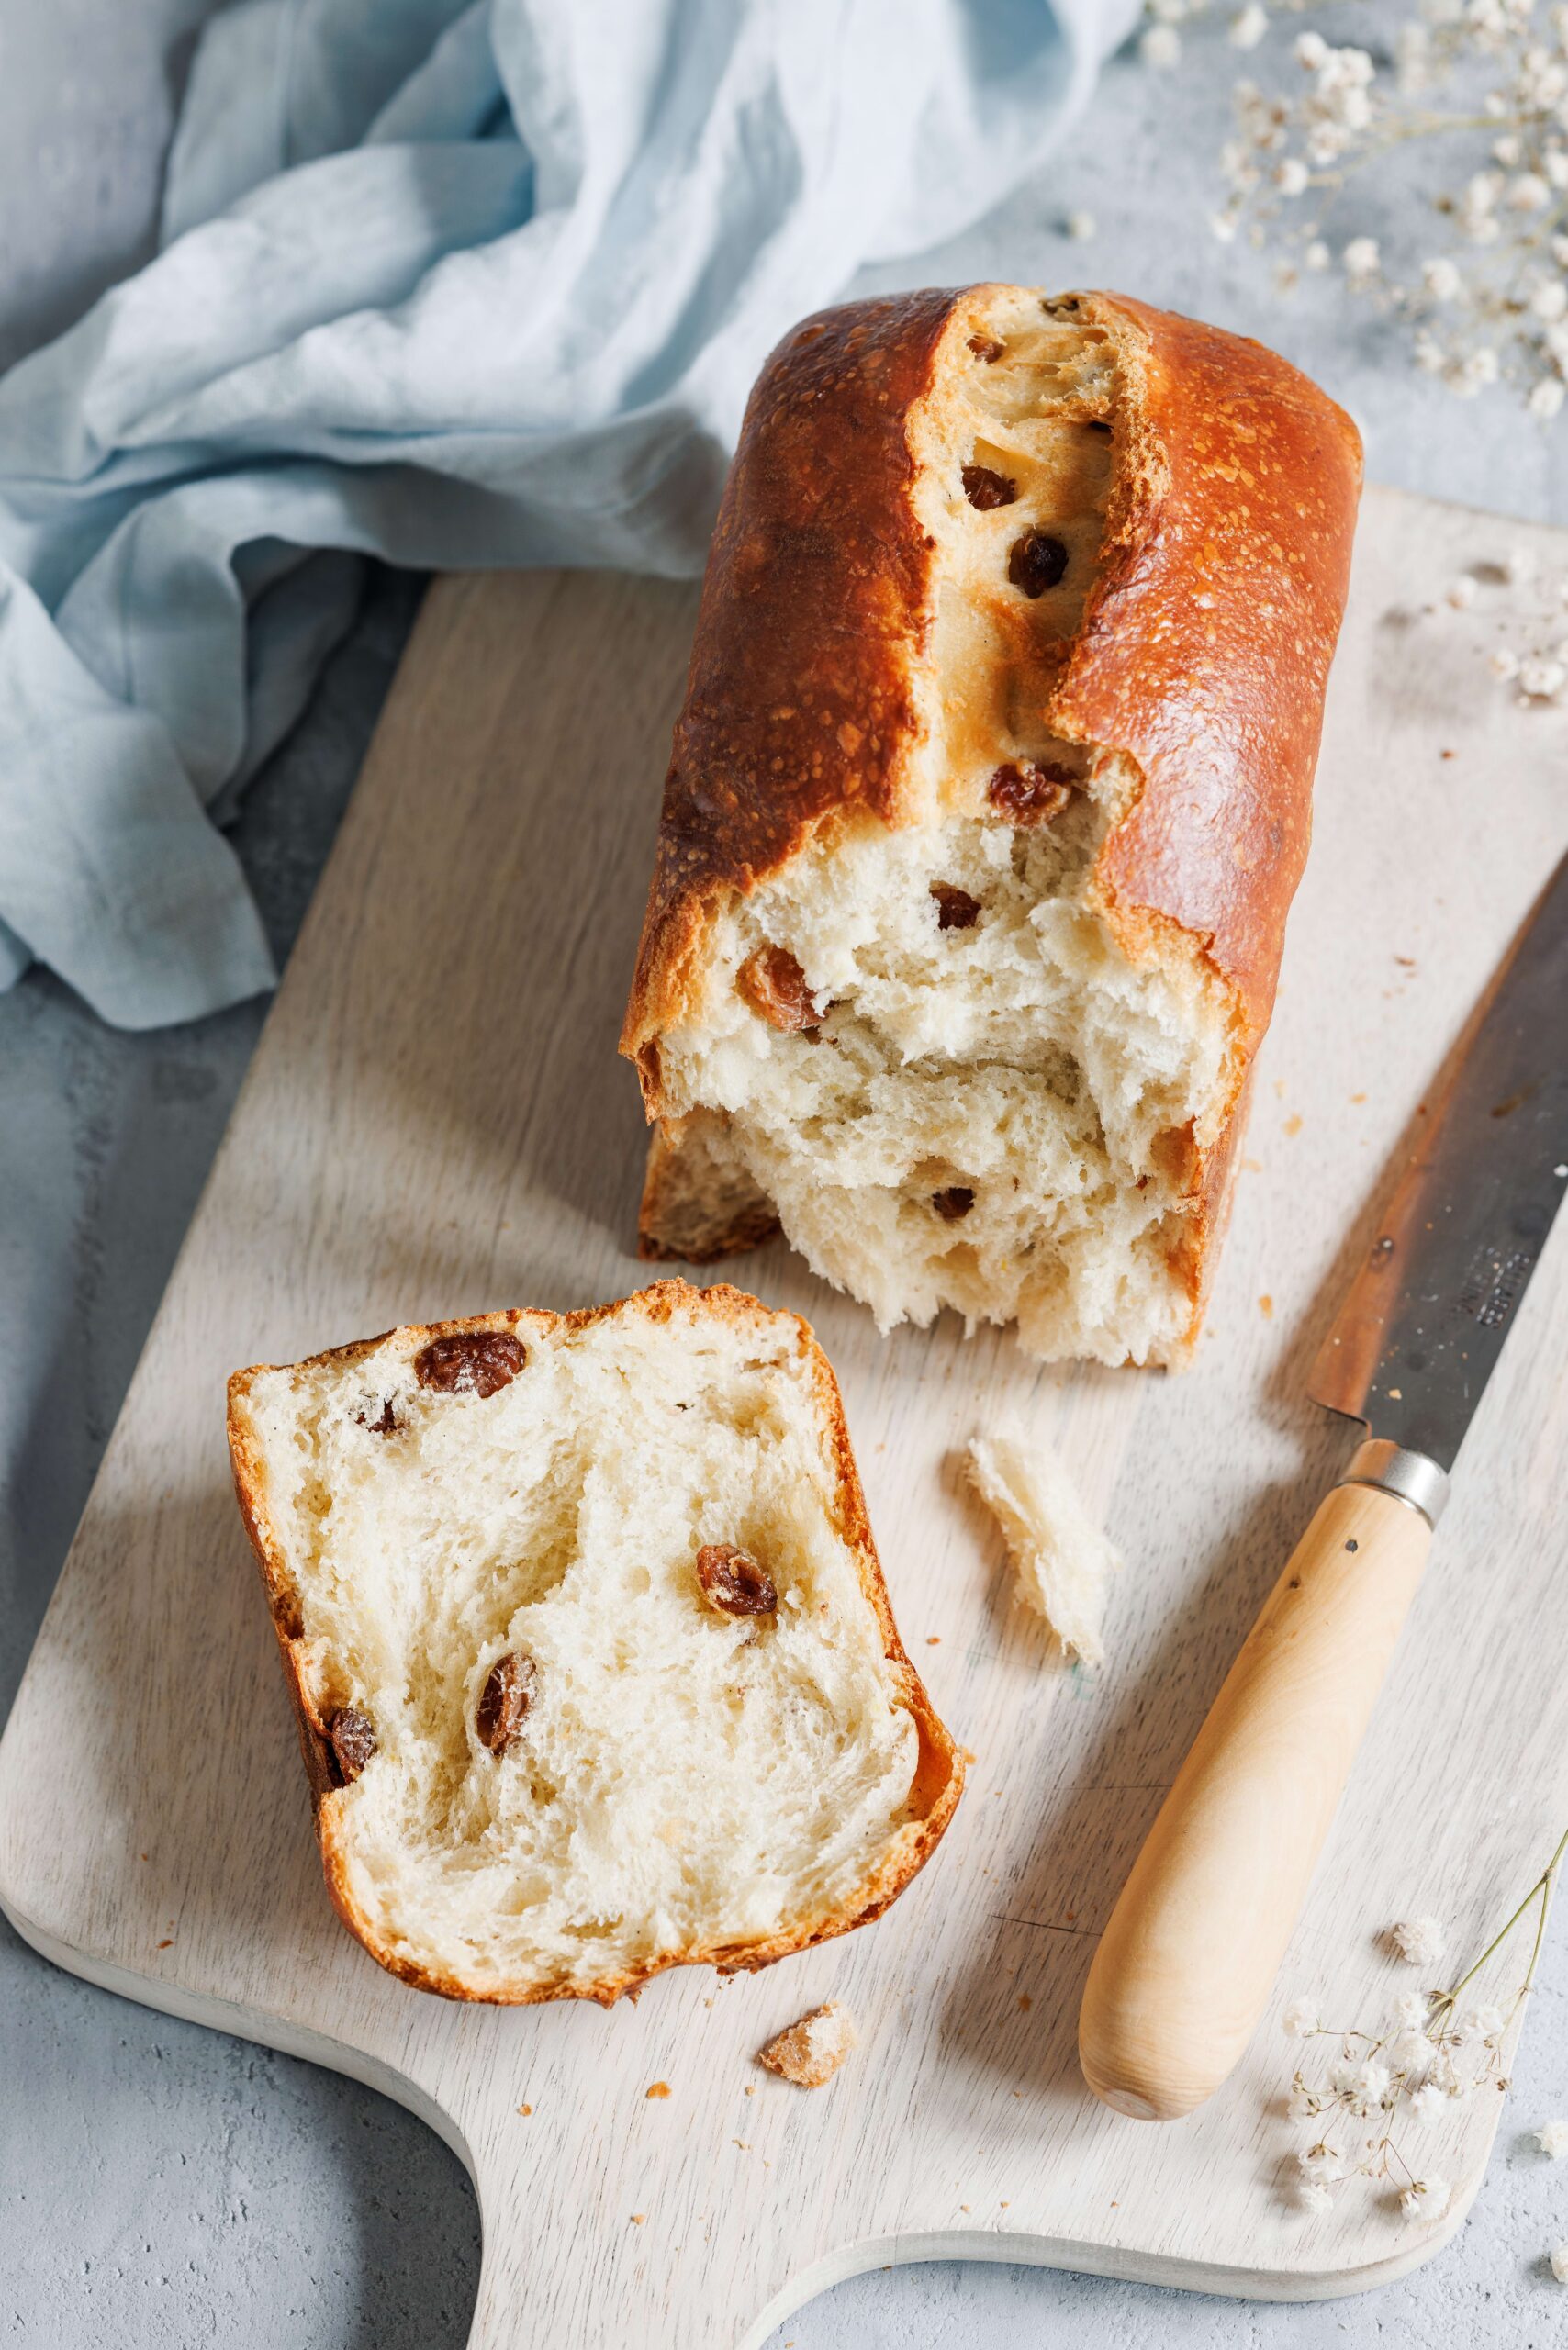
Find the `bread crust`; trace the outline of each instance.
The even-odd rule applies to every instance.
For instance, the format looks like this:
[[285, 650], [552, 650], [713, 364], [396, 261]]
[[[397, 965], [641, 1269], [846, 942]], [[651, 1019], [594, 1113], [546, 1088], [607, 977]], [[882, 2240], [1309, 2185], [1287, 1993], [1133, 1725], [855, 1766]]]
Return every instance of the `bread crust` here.
[[[1197, 969], [1220, 990], [1231, 1038], [1226, 1096], [1212, 1133], [1173, 1138], [1190, 1214], [1172, 1267], [1191, 1300], [1194, 1337], [1237, 1157], [1247, 1073], [1271, 1013], [1288, 909], [1305, 861], [1326, 680], [1344, 606], [1361, 478], [1361, 439], [1351, 420], [1304, 375], [1261, 345], [1113, 293], [1049, 297], [1051, 315], [1103, 330], [1119, 364], [1115, 484], [1096, 583], [1043, 703], [1044, 721], [1058, 737], [1122, 753], [1139, 780], [1103, 842], [1089, 883], [1090, 901], [1134, 961]], [[879, 297], [817, 314], [778, 346], [753, 392], [717, 524], [666, 789], [658, 849], [621, 1050], [636, 1064], [650, 1122], [666, 1118], [658, 1040], [693, 1010], [712, 921], [732, 892], [750, 893], [852, 809], [895, 825], [919, 821], [912, 774], [923, 731], [913, 678], [930, 639], [935, 550], [916, 512], [910, 413], [932, 390], [945, 342], [983, 330], [988, 305], [1017, 289], [981, 285]], [[666, 1243], [652, 1186], [641, 1218], [644, 1254]], [[753, 1244], [737, 1226], [711, 1253]]]
[[540, 1310], [510, 1310], [423, 1326], [406, 1326], [319, 1354], [297, 1367], [348, 1366], [393, 1341], [411, 1356], [436, 1339], [459, 1335], [513, 1332], [524, 1338], [580, 1331], [599, 1321], [632, 1314], [656, 1322], [689, 1308], [745, 1328], [790, 1322], [798, 1333], [834, 1461], [838, 1531], [852, 1551], [859, 1584], [876, 1617], [900, 1704], [914, 1722], [919, 1744], [904, 1821], [889, 1850], [863, 1883], [853, 1908], [810, 1919], [767, 1940], [699, 1945], [590, 1982], [532, 1983], [497, 1986], [412, 1961], [384, 1941], [350, 1890], [339, 1777], [326, 1722], [317, 1714], [304, 1665], [303, 1624], [270, 1503], [265, 1464], [249, 1408], [251, 1387], [259, 1375], [288, 1366], [260, 1364], [234, 1373], [228, 1382], [228, 1434], [237, 1501], [259, 1565], [297, 1720], [328, 1892], [342, 1924], [386, 1970], [417, 1988], [455, 2000], [514, 2005], [577, 1998], [607, 2006], [672, 1966], [711, 1964], [722, 1973], [753, 1971], [880, 1917], [930, 1858], [957, 1807], [965, 1776], [962, 1756], [934, 1707], [898, 1634], [865, 1504], [835, 1376], [808, 1322], [767, 1306], [727, 1283], [699, 1290], [670, 1279], [610, 1304], [565, 1315]]

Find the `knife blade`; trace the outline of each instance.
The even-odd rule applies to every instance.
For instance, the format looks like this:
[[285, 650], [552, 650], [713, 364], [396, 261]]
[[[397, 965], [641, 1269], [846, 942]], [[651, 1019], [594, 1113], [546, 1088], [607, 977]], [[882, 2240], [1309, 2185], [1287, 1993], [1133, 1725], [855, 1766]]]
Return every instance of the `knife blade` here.
[[1315, 1515], [1230, 1671], [1138, 1854], [1091, 1964], [1080, 2016], [1080, 2060], [1089, 2088], [1113, 2109], [1145, 2119], [1177, 2119], [1204, 2100], [1229, 2075], [1259, 2022], [1423, 1569], [1458, 1455], [1568, 1188], [1568, 857], [1563, 858], [1476, 1010], [1315, 1366], [1308, 1393], [1330, 1410], [1364, 1424], [1369, 1433]]
[[1565, 856], [1472, 1019], [1446, 1091], [1432, 1110], [1313, 1369], [1307, 1393], [1324, 1406], [1367, 1424], [1371, 1434], [1451, 1470], [1471, 1419], [1498, 1359], [1568, 1183], [1568, 860]]

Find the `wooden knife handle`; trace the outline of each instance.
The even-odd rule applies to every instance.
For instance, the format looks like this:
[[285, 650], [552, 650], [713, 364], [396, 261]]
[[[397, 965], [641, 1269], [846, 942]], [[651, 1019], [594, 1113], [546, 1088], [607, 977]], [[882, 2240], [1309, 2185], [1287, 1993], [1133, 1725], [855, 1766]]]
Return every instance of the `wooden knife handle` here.
[[1120, 2112], [1154, 2121], [1184, 2116], [1208, 2098], [1230, 2074], [1261, 2016], [1430, 1548], [1431, 1527], [1420, 1507], [1371, 1484], [1345, 1483], [1324, 1499], [1231, 1669], [1153, 1825], [1113, 1912], [1090, 1969], [1081, 2012], [1078, 2044], [1084, 2078], [1095, 2096]]

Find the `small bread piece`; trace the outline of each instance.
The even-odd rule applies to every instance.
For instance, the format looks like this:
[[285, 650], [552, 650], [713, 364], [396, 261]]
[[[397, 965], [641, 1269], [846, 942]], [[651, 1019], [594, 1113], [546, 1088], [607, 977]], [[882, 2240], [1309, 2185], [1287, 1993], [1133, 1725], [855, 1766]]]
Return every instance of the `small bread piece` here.
[[842, 2005], [830, 2001], [809, 2012], [795, 2024], [782, 2031], [760, 2052], [757, 2062], [793, 2085], [812, 2088], [823, 2086], [840, 2067], [859, 2041], [852, 2016]]
[[1316, 386], [1260, 345], [1109, 293], [1063, 295], [995, 285], [868, 299], [807, 319], [773, 353], [753, 394], [718, 521], [666, 792], [657, 858], [623, 1037], [655, 1129], [639, 1226], [644, 1256], [705, 1258], [756, 1246], [776, 1216], [817, 1272], [870, 1304], [881, 1327], [955, 1308], [970, 1322], [1011, 1322], [1035, 1355], [1173, 1363], [1191, 1351], [1222, 1227], [1251, 1064], [1270, 1018], [1287, 912], [1305, 858], [1326, 679], [1345, 597], [1361, 464], [1355, 426]]
[[1014, 1438], [999, 1437], [973, 1439], [968, 1450], [971, 1483], [998, 1521], [1023, 1599], [1047, 1621], [1069, 1654], [1097, 1667], [1103, 1660], [1103, 1627], [1111, 1578], [1122, 1566], [1118, 1553], [1087, 1511], [1058, 1454], [1040, 1438], [1026, 1446]]
[[411, 1984], [454, 1998], [515, 2003], [572, 1997], [608, 2002], [673, 1964], [753, 1969], [873, 1919], [896, 1897], [933, 1852], [959, 1796], [963, 1766], [900, 1642], [880, 1573], [833, 1373], [806, 1323], [731, 1289], [668, 1281], [593, 1312], [510, 1312], [389, 1334], [293, 1365], [249, 1369], [230, 1381], [229, 1428], [238, 1495], [262, 1568], [297, 1712], [328, 1886], [343, 1921], [381, 1964]]

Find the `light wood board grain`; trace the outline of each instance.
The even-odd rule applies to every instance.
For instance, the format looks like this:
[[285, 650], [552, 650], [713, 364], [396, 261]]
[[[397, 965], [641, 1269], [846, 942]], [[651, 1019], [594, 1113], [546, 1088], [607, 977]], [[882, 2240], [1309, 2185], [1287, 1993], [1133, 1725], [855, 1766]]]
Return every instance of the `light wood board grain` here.
[[[1439, 2156], [1460, 2191], [1446, 2221], [1412, 2231], [1359, 2190], [1316, 2219], [1283, 2208], [1279, 2170], [1299, 2140], [1278, 2107], [1292, 2052], [1268, 2025], [1222, 2094], [1189, 2121], [1155, 2129], [1096, 2107], [1078, 2079], [1073, 2029], [1087, 1957], [1142, 1835], [1264, 1595], [1348, 1444], [1302, 1393], [1305, 1370], [1421, 1095], [1568, 833], [1563, 716], [1523, 711], [1483, 674], [1487, 613], [1421, 612], [1458, 569], [1526, 535], [1567, 567], [1568, 542], [1405, 498], [1370, 497], [1320, 777], [1316, 849], [1295, 911], [1227, 1252], [1197, 1369], [1183, 1379], [1035, 1368], [1002, 1333], [902, 1332], [888, 1342], [777, 1243], [737, 1265], [740, 1281], [812, 1315], [838, 1369], [901, 1626], [946, 1718], [979, 1758], [937, 1859], [881, 1924], [754, 1978], [664, 1977], [634, 2006], [496, 2012], [447, 2006], [386, 1977], [335, 1923], [320, 1882], [293, 1731], [261, 1594], [228, 1485], [221, 1416], [225, 1374], [411, 1321], [510, 1304], [568, 1306], [625, 1292], [644, 1135], [633, 1078], [613, 1055], [695, 599], [686, 588], [603, 576], [453, 578], [432, 591], [141, 1361], [0, 1750], [0, 1899], [22, 1932], [65, 1965], [138, 1998], [335, 2064], [408, 2102], [459, 2147], [477, 2179], [486, 2241], [474, 2344], [733, 2350], [836, 2276], [931, 2255], [1018, 2258], [1282, 2299], [1350, 2290], [1410, 2266], [1451, 2232], [1480, 2179], [1501, 2101], [1457, 2108]], [[1392, 1916], [1439, 1911], [1461, 1943], [1539, 1867], [1568, 1796], [1568, 1692], [1559, 1633], [1568, 1374], [1568, 1235], [1557, 1233], [1474, 1428], [1428, 1573], [1281, 1979], [1356, 2020], [1396, 1987], [1372, 1937]], [[957, 1474], [969, 1436], [1013, 1421], [1058, 1441], [1128, 1560], [1098, 1679], [1067, 1670], [1012, 1597], [996, 1541]], [[770, 2033], [829, 1994], [857, 2012], [864, 2044], [834, 2085], [813, 2095], [758, 2073], [751, 2057]]]

